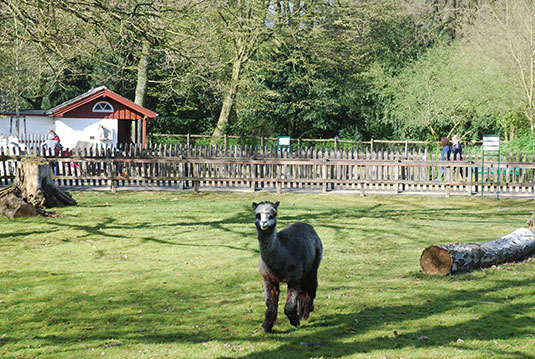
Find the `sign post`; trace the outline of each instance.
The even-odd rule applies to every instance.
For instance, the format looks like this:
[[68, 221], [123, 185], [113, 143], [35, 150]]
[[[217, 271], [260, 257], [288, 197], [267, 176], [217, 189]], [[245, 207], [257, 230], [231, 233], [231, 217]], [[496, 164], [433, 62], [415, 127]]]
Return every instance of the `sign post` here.
[[291, 136], [279, 136], [278, 138], [277, 147], [278, 149], [282, 147], [285, 147], [288, 151], [290, 148]]
[[[484, 164], [485, 152], [494, 152], [494, 154], [488, 156], [497, 156], [498, 160], [497, 177], [497, 198], [499, 201], [500, 181], [500, 140], [499, 135], [483, 135], [482, 165], [481, 168], [481, 176], [482, 180], [481, 195], [483, 198], [484, 190], [484, 176], [485, 172], [484, 169]], [[487, 175], [490, 177], [490, 167]]]

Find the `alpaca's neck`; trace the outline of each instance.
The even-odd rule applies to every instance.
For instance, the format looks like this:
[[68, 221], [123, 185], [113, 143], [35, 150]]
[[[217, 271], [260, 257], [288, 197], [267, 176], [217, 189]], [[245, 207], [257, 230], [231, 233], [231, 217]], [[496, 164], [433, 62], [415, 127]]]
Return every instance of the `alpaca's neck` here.
[[280, 255], [280, 243], [277, 236], [276, 225], [273, 228], [267, 231], [257, 230], [260, 250], [260, 253], [264, 262], [271, 262], [275, 259]]

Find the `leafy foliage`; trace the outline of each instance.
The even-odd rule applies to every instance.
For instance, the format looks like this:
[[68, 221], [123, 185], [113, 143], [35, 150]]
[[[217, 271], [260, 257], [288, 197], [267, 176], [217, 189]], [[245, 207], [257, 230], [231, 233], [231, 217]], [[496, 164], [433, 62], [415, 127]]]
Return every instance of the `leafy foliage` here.
[[298, 137], [312, 138], [324, 135], [332, 136], [336, 135], [336, 128], [339, 124], [337, 117], [341, 111], [341, 107], [336, 98], [336, 87], [334, 83], [318, 64], [312, 64], [313, 59], [308, 58], [298, 50], [287, 53], [281, 52], [274, 55], [277, 59], [269, 58], [265, 66], [257, 68], [255, 82], [250, 85], [254, 87], [248, 89], [253, 96], [243, 98], [243, 109], [235, 126], [236, 130], [256, 135], [277, 134]]
[[444, 1], [419, 0], [255, 1], [198, 1], [90, 0], [83, 2], [68, 0], [0, 0], [0, 84], [13, 109], [18, 102], [20, 108], [47, 109], [98, 85], [105, 85], [127, 97], [144, 99], [144, 105], [159, 113], [158, 119], [149, 124], [149, 131], [165, 133], [211, 133], [215, 129], [231, 134], [253, 134], [263, 136], [286, 134], [296, 137], [335, 137], [358, 139], [433, 139], [458, 132], [465, 139], [479, 139], [482, 133], [500, 133], [508, 140], [534, 132], [533, 42], [529, 42], [529, 22], [535, 10], [529, 0], [499, 0], [482, 3], [474, 0]]

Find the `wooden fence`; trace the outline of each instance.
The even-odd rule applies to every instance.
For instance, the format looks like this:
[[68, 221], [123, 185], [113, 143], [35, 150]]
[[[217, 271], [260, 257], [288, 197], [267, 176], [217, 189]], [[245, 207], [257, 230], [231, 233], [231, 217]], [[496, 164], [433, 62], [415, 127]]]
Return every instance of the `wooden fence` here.
[[362, 194], [400, 194], [463, 195], [468, 196], [484, 194], [495, 197], [499, 188], [500, 196], [535, 196], [535, 156], [502, 157], [499, 171], [497, 159], [488, 162], [486, 157], [483, 170], [480, 156], [468, 156], [462, 161], [442, 161], [423, 150], [406, 153], [402, 151], [375, 151], [352, 149], [336, 150], [316, 148], [298, 148], [290, 152], [271, 147], [178, 146], [161, 146], [143, 149], [135, 146], [117, 149], [105, 148], [85, 150], [70, 154], [63, 153], [57, 155], [35, 152], [25, 155], [0, 153], [0, 185], [9, 185], [13, 180], [19, 159], [26, 156], [45, 156], [52, 164], [57, 185], [67, 187], [79, 186], [115, 190], [119, 188], [130, 189], [163, 189], [201, 191], [271, 191], [279, 193], [286, 191], [303, 192], [354, 192]]

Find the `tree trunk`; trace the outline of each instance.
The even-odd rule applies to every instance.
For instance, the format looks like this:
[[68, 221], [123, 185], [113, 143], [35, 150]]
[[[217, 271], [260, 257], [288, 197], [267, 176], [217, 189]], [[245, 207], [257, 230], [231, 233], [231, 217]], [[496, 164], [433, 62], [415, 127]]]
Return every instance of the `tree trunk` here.
[[[144, 101], [146, 96], [148, 80], [149, 54], [150, 56], [150, 43], [148, 40], [144, 40], [142, 44], [142, 50], [138, 64], [137, 79], [135, 94], [135, 98], [134, 103], [140, 106], [144, 106]], [[133, 126], [132, 139], [134, 143], [142, 143], [142, 120], [133, 121]]]
[[36, 216], [37, 212], [36, 208], [32, 205], [24, 201], [20, 196], [20, 191], [18, 188], [14, 188], [12, 191], [8, 191], [4, 194], [0, 195], [0, 207], [2, 214], [9, 218], [25, 217], [29, 217]]
[[0, 212], [9, 218], [24, 217], [34, 216], [38, 214], [47, 215], [51, 214], [44, 210], [55, 206], [70, 205], [75, 205], [76, 202], [69, 194], [58, 189], [52, 179], [51, 166], [48, 161], [42, 158], [23, 158], [21, 161], [21, 166], [12, 185], [0, 190]]
[[216, 142], [223, 134], [226, 127], [229, 121], [231, 110], [234, 104], [235, 99], [238, 89], [239, 82], [240, 78], [242, 65], [243, 61], [239, 55], [234, 62], [233, 67], [232, 76], [229, 87], [224, 99], [218, 120], [216, 127], [212, 135], [212, 142]]
[[512, 262], [523, 260], [535, 253], [535, 234], [528, 229], [522, 228], [511, 233], [496, 240], [490, 242], [469, 244], [456, 243], [444, 245], [431, 246], [424, 250], [420, 259], [420, 264], [425, 273], [430, 274], [439, 274], [446, 275], [464, 271], [469, 271], [478, 268], [484, 268], [501, 263]]

